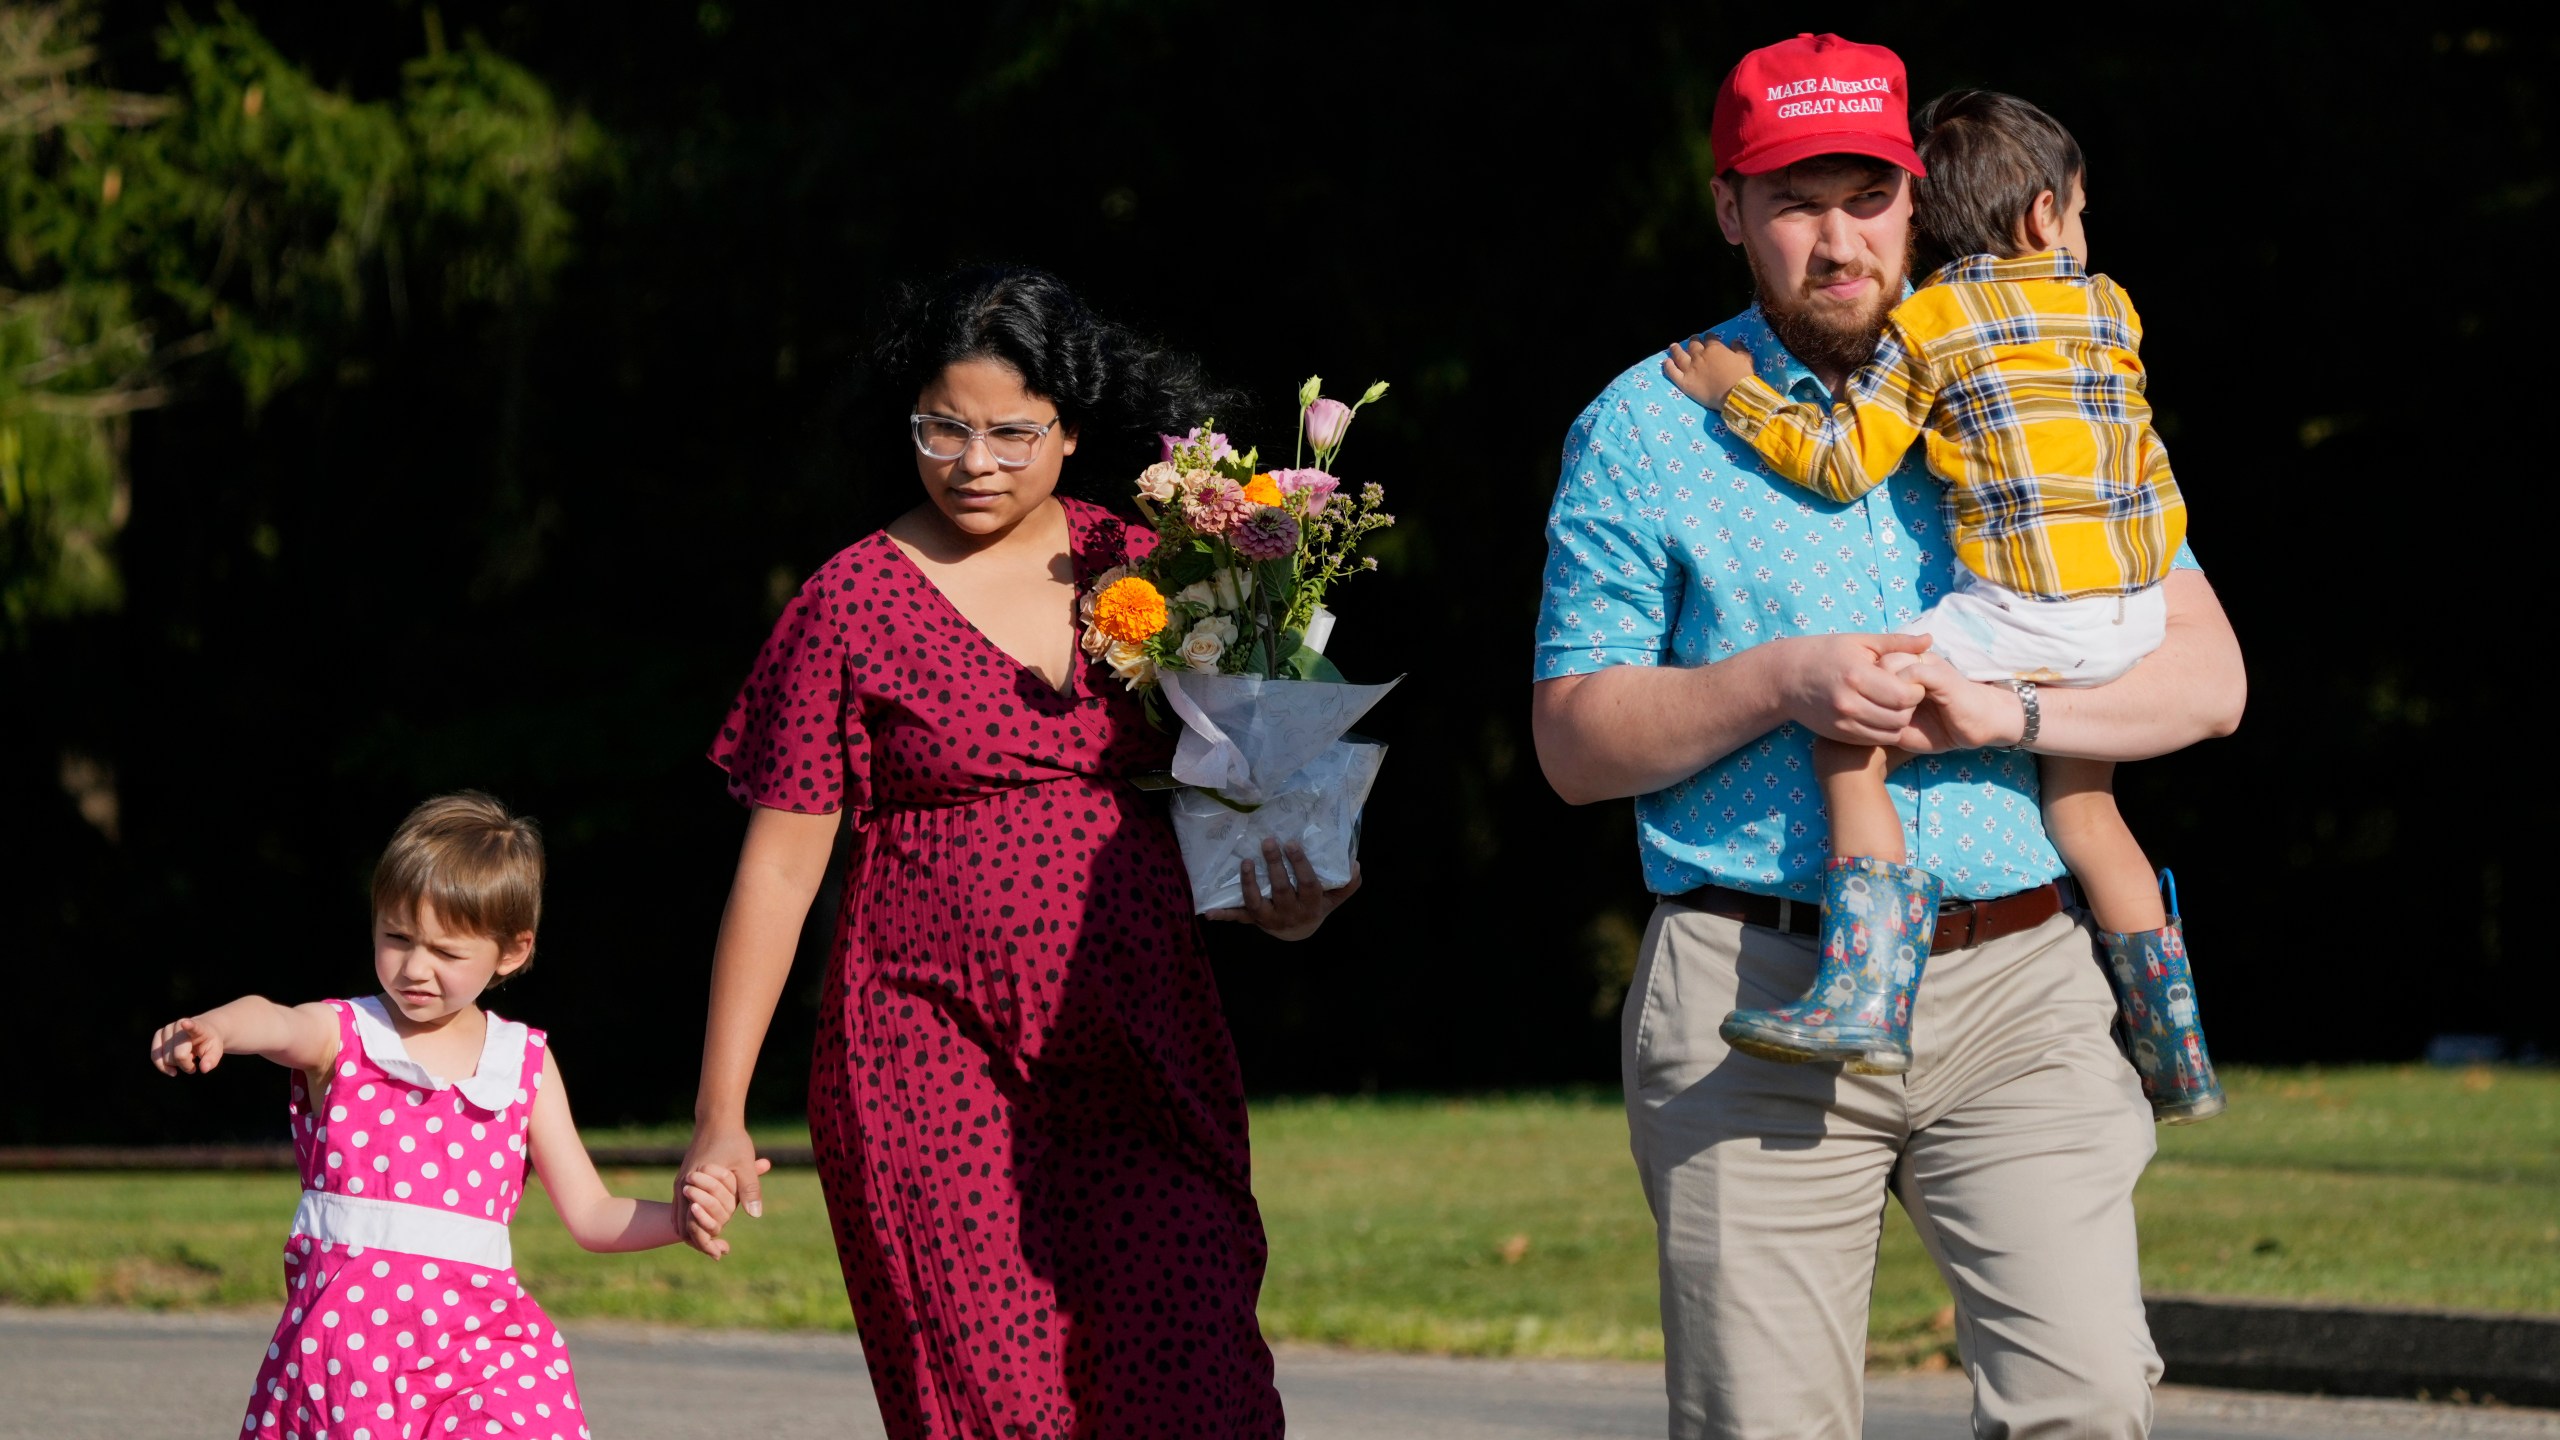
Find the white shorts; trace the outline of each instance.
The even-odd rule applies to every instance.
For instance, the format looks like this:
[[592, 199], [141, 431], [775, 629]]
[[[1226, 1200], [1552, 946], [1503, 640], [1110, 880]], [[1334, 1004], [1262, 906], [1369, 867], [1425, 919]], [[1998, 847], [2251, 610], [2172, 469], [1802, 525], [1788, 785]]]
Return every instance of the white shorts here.
[[1955, 587], [1919, 618], [1902, 627], [1902, 633], [1929, 636], [1933, 649], [1969, 678], [1980, 681], [2019, 680], [2066, 687], [2099, 685], [2120, 677], [2161, 644], [2165, 636], [2166, 604], [2163, 585], [2155, 584], [2126, 595], [2053, 600], [2024, 595], [1958, 568]]

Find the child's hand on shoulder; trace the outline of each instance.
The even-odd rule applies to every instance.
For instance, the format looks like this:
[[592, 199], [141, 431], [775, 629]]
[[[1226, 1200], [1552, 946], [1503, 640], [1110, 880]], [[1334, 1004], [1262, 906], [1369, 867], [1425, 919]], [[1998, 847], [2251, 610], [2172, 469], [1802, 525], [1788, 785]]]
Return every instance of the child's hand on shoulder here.
[[[679, 1217], [678, 1229], [685, 1242], [715, 1260], [722, 1258], [731, 1248], [721, 1233], [738, 1208], [738, 1176], [726, 1165], [706, 1165], [686, 1175], [683, 1191], [686, 1201], [686, 1215]], [[759, 1175], [770, 1169], [771, 1161], [760, 1158], [755, 1164]]]
[[1720, 411], [1729, 390], [1756, 372], [1748, 353], [1730, 348], [1712, 335], [1673, 344], [1667, 351], [1662, 371], [1685, 393], [1712, 411]]

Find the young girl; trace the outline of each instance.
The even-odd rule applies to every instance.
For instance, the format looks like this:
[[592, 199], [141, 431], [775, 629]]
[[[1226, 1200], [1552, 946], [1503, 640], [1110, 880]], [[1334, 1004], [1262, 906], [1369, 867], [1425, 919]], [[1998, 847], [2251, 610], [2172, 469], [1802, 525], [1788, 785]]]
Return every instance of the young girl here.
[[[2038, 736], [2037, 685], [2100, 685], [2125, 673], [2164, 638], [2164, 582], [2184, 537], [2185, 508], [2144, 399], [2139, 317], [2117, 286], [2086, 269], [2085, 163], [2076, 141], [2048, 114], [2013, 96], [1959, 90], [1924, 109], [1915, 218], [1924, 238], [1948, 258], [1889, 316], [1873, 360], [1851, 377], [1835, 407], [1793, 402], [1755, 374], [1748, 356], [1713, 342], [1674, 347], [1664, 370], [1784, 477], [1838, 503], [1852, 501], [1883, 480], [1915, 442], [1951, 489], [1951, 533], [1960, 564], [1951, 590], [1909, 626], [1968, 678], [2010, 683], [2022, 704], [2024, 749]], [[1834, 841], [1825, 880], [1824, 963], [1810, 996], [1770, 1010], [1735, 1010], [1720, 1031], [1733, 1046], [1775, 1060], [1842, 1060], [1853, 1072], [1895, 1074], [1908, 1068], [1910, 1000], [1929, 955], [1939, 881], [1906, 862], [1902, 823], [1885, 785], [1902, 753], [1822, 740], [1815, 753]], [[2046, 829], [2089, 902], [2121, 1009], [2130, 1054], [2158, 1119], [2185, 1124], [2221, 1112], [2225, 1100], [2204, 1050], [2180, 922], [2113, 801], [2111, 763], [2049, 755], [2041, 760]]]
[[[228, 1053], [258, 1054], [291, 1070], [289, 1113], [304, 1189], [285, 1250], [288, 1304], [258, 1374], [242, 1433], [281, 1440], [424, 1440], [588, 1436], [563, 1338], [518, 1282], [506, 1227], [523, 1199], [526, 1161], [537, 1167], [566, 1229], [589, 1251], [635, 1251], [679, 1242], [686, 1218], [669, 1203], [611, 1196], [580, 1141], [544, 1033], [482, 1011], [481, 992], [531, 963], [545, 862], [536, 828], [485, 795], [467, 792], [426, 801], [403, 821], [374, 872], [375, 996], [286, 1007], [253, 995], [162, 1027], [152, 1039], [152, 1063], [166, 1074], [210, 1072]], [[728, 1248], [717, 1236], [735, 1206], [735, 1176], [709, 1166], [686, 1177], [690, 1215], [715, 1259]]]

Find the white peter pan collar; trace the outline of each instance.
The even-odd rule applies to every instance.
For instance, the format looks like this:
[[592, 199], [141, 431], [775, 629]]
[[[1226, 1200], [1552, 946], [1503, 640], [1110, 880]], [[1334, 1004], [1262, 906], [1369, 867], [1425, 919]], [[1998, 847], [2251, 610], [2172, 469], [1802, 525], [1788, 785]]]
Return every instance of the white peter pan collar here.
[[526, 1025], [488, 1014], [483, 1047], [472, 1077], [451, 1081], [433, 1074], [410, 1056], [380, 997], [370, 996], [350, 1001], [359, 1039], [367, 1057], [391, 1078], [440, 1091], [454, 1089], [479, 1108], [496, 1112], [517, 1100], [529, 1035]]

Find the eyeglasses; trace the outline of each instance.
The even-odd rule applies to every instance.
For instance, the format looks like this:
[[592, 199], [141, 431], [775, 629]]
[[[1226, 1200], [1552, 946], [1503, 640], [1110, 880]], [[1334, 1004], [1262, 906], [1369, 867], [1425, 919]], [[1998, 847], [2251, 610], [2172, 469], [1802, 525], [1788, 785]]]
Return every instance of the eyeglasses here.
[[1058, 423], [998, 425], [981, 431], [947, 417], [914, 413], [910, 418], [913, 440], [921, 455], [944, 462], [962, 458], [973, 441], [984, 441], [1000, 469], [1020, 469], [1028, 466], [1039, 444]]

